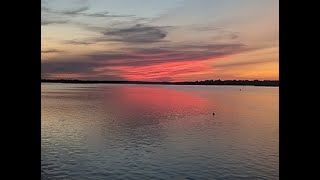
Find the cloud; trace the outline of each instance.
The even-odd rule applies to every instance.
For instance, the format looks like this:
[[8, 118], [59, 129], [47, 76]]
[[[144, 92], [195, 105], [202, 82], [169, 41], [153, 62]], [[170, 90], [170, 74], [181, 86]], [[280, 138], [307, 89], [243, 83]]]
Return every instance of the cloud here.
[[108, 73], [95, 71], [94, 69], [100, 67], [99, 64], [95, 63], [85, 62], [73, 60], [74, 61], [68, 62], [64, 61], [58, 62], [54, 61], [50, 61], [42, 62], [41, 65], [41, 78], [65, 78], [71, 75], [71, 79], [77, 78], [81, 79], [102, 80], [124, 80], [121, 76], [116, 74], [117, 70], [107, 69]]
[[87, 6], [80, 7], [72, 9], [67, 10], [63, 10], [59, 11], [51, 9], [44, 5], [41, 5], [41, 11], [44, 13], [49, 13], [59, 15], [67, 15], [71, 16], [84, 14], [82, 12], [89, 10], [89, 7]]
[[111, 38], [106, 40], [113, 41], [118, 41], [130, 43], [151, 43], [163, 41], [163, 39], [167, 36], [167, 32], [163, 29], [166, 27], [156, 26], [148, 26], [140, 24], [139, 24], [134, 25], [134, 26], [126, 28], [116, 28], [103, 31], [102, 34], [106, 36]]
[[[125, 48], [118, 51], [98, 52], [81, 56], [77, 58], [68, 58], [64, 56], [54, 58], [42, 63], [42, 77], [47, 77], [54, 78], [71, 76], [77, 78], [84, 79], [88, 78], [95, 79], [102, 79], [107, 77], [111, 78], [112, 77], [119, 79], [133, 79], [137, 80], [141, 79], [146, 80], [165, 80], [162, 78], [172, 75], [178, 76], [188, 74], [194, 74], [206, 70], [202, 65], [216, 58], [226, 56], [247, 50], [243, 44], [209, 44], [205, 45], [201, 44], [178, 44], [174, 45], [169, 45], [156, 48]], [[112, 81], [116, 79], [108, 79]]]
[[102, 12], [94, 13], [82, 13], [82, 15], [90, 17], [134, 17], [135, 15], [119, 14], [120, 15], [114, 14], [110, 14], [110, 12], [106, 11]]
[[56, 20], [58, 19], [55, 20], [51, 19], [53, 20], [45, 19], [42, 18], [41, 21], [41, 25], [57, 24], [64, 24], [70, 22], [67, 20]]
[[267, 60], [251, 61], [237, 62], [220, 64], [216, 64], [212, 67], [219, 68], [234, 67], [247, 66], [251, 65], [262, 64], [271, 62], [275, 62], [275, 60], [273, 59], [265, 59]]
[[43, 73], [47, 74], [56, 73], [87, 73], [92, 72], [93, 67], [96, 65], [88, 62], [79, 62], [75, 61], [71, 62], [57, 62], [49, 61], [47, 62], [42, 62], [41, 67], [42, 74]]
[[83, 7], [80, 7], [76, 9], [67, 10], [59, 12], [62, 14], [69, 15], [75, 15], [79, 14], [84, 11], [86, 11], [90, 8], [86, 6]]
[[96, 17], [105, 17], [111, 15], [109, 13], [111, 12], [106, 11], [104, 12], [100, 12], [96, 13], [86, 14], [87, 16]]
[[[108, 25], [115, 28], [108, 28], [100, 26], [91, 26], [87, 24], [79, 24], [88, 30], [100, 33], [104, 36], [92, 38], [88, 41], [95, 42], [120, 42], [129, 45], [137, 44], [137, 45], [141, 44], [150, 43], [159, 43], [170, 42], [169, 39], [166, 39], [167, 35], [174, 29], [178, 29], [183, 27], [173, 26], [157, 26], [145, 24], [137, 23], [142, 19], [138, 19], [134, 20], [127, 21], [123, 23]], [[227, 31], [223, 30], [220, 28], [211, 28], [210, 31], [212, 35], [209, 37], [212, 41], [217, 40], [233, 40], [238, 38], [239, 36], [237, 32]], [[196, 27], [201, 29], [201, 26]], [[133, 25], [127, 25], [131, 23]], [[141, 20], [146, 20], [145, 18]], [[203, 28], [208, 28], [204, 26]], [[197, 33], [196, 31], [192, 33]]]
[[[246, 50], [246, 47], [242, 44], [218, 44], [198, 45], [194, 44], [192, 45], [173, 45], [165, 47], [157, 48], [132, 48], [122, 49], [121, 52], [96, 52], [87, 56], [93, 61], [101, 63], [108, 66], [135, 66], [133, 67], [141, 66], [145, 66], [158, 64], [170, 62], [182, 62], [200, 60], [198, 61], [205, 60], [220, 57], [237, 53]], [[120, 53], [124, 51], [126, 53]]]
[[[44, 3], [43, 5], [42, 3], [41, 8], [42, 13], [46, 13], [65, 16], [75, 16], [80, 15], [78, 16], [95, 17], [133, 17], [136, 15], [120, 14], [110, 14], [110, 12], [106, 11], [94, 13], [86, 13], [84, 12], [90, 9], [89, 6], [84, 6], [72, 9], [64, 10], [55, 10], [48, 8]], [[48, 14], [47, 15], [48, 17]]]
[[58, 53], [63, 52], [65, 51], [54, 49], [47, 49], [45, 50], [41, 50], [41, 53]]
[[96, 54], [88, 55], [86, 55], [94, 60], [103, 61], [113, 60], [117, 60], [132, 59], [132, 60], [135, 59], [139, 59], [139, 56], [129, 54], [119, 53], [110, 52], [108, 53]]
[[92, 42], [87, 41], [75, 40], [66, 40], [62, 42], [66, 44], [79, 45], [89, 45], [94, 43]]

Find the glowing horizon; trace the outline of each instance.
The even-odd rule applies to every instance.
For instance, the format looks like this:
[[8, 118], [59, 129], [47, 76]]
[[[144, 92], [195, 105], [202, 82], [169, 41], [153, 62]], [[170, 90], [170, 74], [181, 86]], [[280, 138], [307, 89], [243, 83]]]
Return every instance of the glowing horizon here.
[[58, 0], [42, 0], [41, 27], [42, 35], [41, 50], [42, 78], [51, 79], [113, 80], [164, 81], [192, 81], [209, 79], [266, 80], [279, 80], [279, 2], [275, 0], [229, 0], [225, 1], [215, 0], [142, 0], [138, 1], [112, 0], [72, 0], [68, 1]]

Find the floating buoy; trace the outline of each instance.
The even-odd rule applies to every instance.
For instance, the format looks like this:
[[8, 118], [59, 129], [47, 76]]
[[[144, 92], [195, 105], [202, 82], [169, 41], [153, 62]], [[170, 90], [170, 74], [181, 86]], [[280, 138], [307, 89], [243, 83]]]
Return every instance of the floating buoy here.
[[215, 114], [216, 113], [211, 114], [214, 116]]

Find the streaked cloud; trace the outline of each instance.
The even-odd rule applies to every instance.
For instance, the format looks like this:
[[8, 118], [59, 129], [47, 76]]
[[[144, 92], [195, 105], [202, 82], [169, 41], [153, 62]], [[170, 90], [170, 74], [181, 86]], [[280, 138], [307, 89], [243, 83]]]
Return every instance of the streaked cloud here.
[[86, 11], [90, 8], [86, 6], [82, 7], [76, 9], [66, 10], [59, 12], [56, 13], [60, 13], [66, 15], [75, 15], [82, 14], [82, 12]]
[[46, 50], [41, 50], [41, 53], [58, 53], [63, 52], [65, 51], [54, 49], [44, 49]]
[[220, 44], [198, 45], [179, 45], [157, 48], [132, 48], [124, 49], [119, 52], [101, 52], [103, 53], [96, 52], [87, 56], [93, 60], [98, 61], [110, 66], [144, 66], [164, 63], [169, 62], [174, 62], [204, 60], [220, 57], [237, 53], [246, 50], [246, 47], [242, 44]]
[[156, 26], [151, 26], [139, 24], [135, 24], [137, 25], [131, 27], [125, 28], [119, 28], [109, 29], [102, 32], [102, 34], [106, 36], [111, 37], [109, 40], [112, 41], [119, 41], [131, 43], [151, 43], [163, 41], [163, 39], [167, 36], [167, 32], [165, 30], [166, 27]]
[[[43, 77], [45, 77], [49, 74], [69, 74], [79, 72], [85, 74], [89, 74], [97, 76], [103, 72], [113, 72], [112, 75], [118, 75], [118, 77], [123, 79], [130, 78], [130, 80], [139, 80], [133, 78], [143, 78], [137, 75], [140, 71], [131, 71], [130, 68], [144, 70], [139, 73], [144, 74], [143, 77], [148, 79], [157, 80], [164, 79], [159, 75], [166, 74], [172, 76], [171, 79], [175, 76], [183, 74], [196, 73], [199, 69], [196, 64], [202, 68], [204, 67], [198, 63], [207, 62], [212, 59], [227, 56], [248, 50], [243, 44], [210, 44], [206, 45], [202, 44], [197, 45], [195, 44], [186, 45], [182, 44], [181, 45], [169, 46], [164, 46], [160, 48], [129, 48], [116, 51], [102, 52], [96, 52], [84, 55], [77, 59], [65, 57], [59, 57], [48, 62], [43, 63]], [[156, 67], [157, 70], [153, 69]], [[149, 75], [145, 73], [150, 73]]]
[[99, 17], [97, 18], [101, 17], [99, 18], [108, 17], [135, 17], [135, 15], [121, 14], [110, 14], [109, 12], [105, 11], [106, 12], [91, 13], [83, 13], [82, 15], [90, 17]]
[[88, 45], [93, 44], [93, 42], [78, 40], [66, 40], [62, 42], [66, 44], [79, 45]]
[[46, 61], [41, 63], [41, 77], [44, 78], [72, 78], [80, 78], [84, 79], [111, 80], [124, 80], [121, 76], [117, 75], [118, 71], [116, 70], [108, 69], [108, 73], [99, 72], [94, 70], [95, 68], [102, 67], [98, 64], [96, 64], [88, 62], [70, 61], [72, 62], [54, 61]]
[[54, 19], [56, 20], [52, 19], [51, 20], [49, 19], [41, 19], [41, 25], [57, 24], [65, 24], [69, 22], [68, 20], [64, 20]]

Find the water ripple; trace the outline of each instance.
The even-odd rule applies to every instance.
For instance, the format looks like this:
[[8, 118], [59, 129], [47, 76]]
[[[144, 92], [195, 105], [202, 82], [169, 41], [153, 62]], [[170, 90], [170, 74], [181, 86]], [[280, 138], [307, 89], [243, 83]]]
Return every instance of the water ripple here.
[[[279, 163], [278, 94], [278, 88], [246, 87], [248, 91], [233, 91], [233, 87], [168, 86], [116, 85], [42, 85], [42, 92], [41, 113], [42, 117], [41, 140], [41, 179], [207, 179], [279, 179]], [[212, 117], [212, 111], [217, 115]]]

